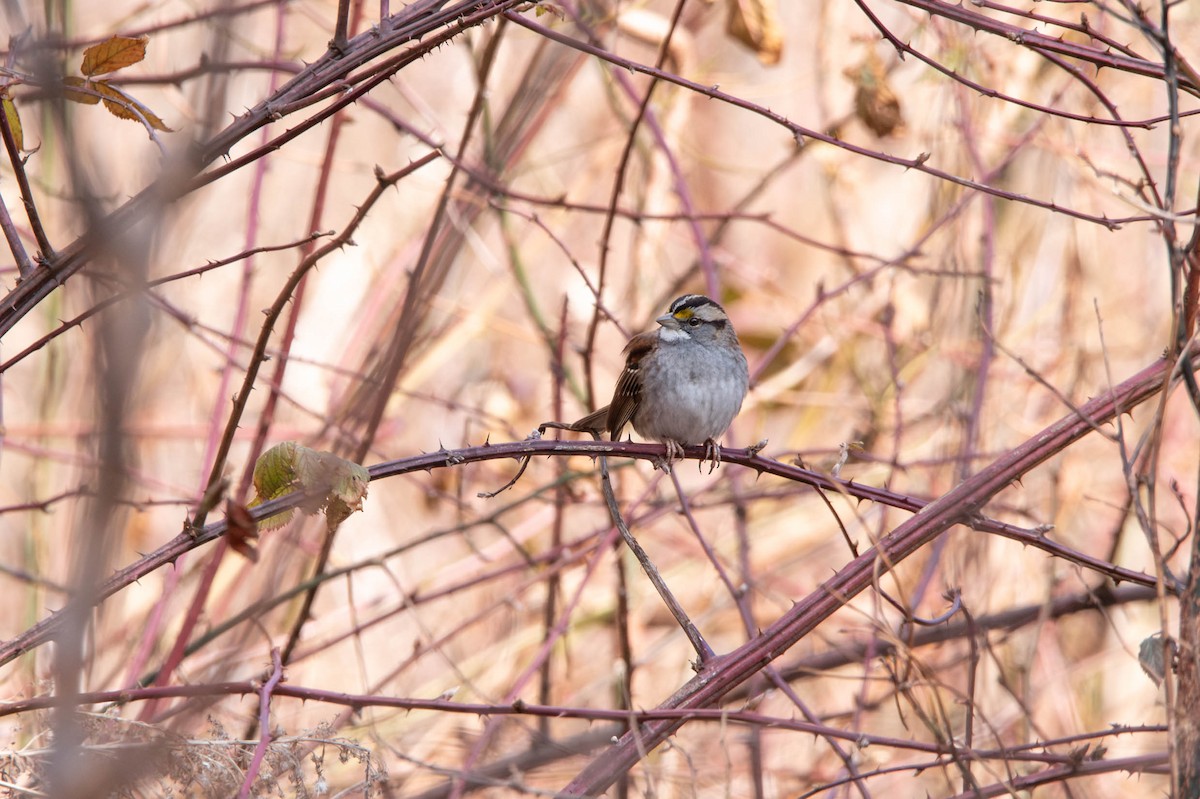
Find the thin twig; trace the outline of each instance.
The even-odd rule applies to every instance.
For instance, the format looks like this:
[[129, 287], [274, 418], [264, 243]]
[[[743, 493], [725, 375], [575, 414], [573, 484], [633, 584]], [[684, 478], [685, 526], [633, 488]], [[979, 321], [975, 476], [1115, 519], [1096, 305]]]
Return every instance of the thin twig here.
[[625, 542], [630, 549], [697, 653], [698, 658], [697, 669], [716, 655], [701, 635], [695, 625], [687, 615], [668, 587], [650, 558], [630, 531], [621, 514], [612, 486], [606, 457], [602, 454], [599, 458], [602, 489], [611, 518]]
[[283, 679], [283, 669], [279, 648], [273, 648], [271, 652], [272, 666], [270, 676], [259, 691], [259, 703], [258, 726], [261, 731], [259, 741], [255, 747], [253, 756], [248, 766], [238, 795], [239, 799], [244, 799], [249, 796], [254, 782], [257, 778], [268, 748], [271, 742], [270, 703], [272, 695]]

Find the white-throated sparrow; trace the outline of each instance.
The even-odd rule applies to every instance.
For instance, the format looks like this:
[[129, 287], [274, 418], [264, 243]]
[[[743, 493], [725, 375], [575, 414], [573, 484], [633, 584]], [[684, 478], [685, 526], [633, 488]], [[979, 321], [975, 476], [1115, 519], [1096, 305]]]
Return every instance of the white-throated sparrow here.
[[690, 294], [677, 298], [657, 321], [660, 328], [633, 336], [625, 347], [626, 363], [616, 385], [611, 403], [566, 427], [575, 431], [610, 432], [610, 440], [618, 440], [625, 425], [630, 422], [640, 435], [667, 445], [667, 465], [683, 455], [682, 446], [705, 443], [706, 457], [715, 466], [721, 459], [716, 437], [725, 432], [740, 409], [749, 384], [747, 361], [729, 318], [719, 304], [704, 295]]

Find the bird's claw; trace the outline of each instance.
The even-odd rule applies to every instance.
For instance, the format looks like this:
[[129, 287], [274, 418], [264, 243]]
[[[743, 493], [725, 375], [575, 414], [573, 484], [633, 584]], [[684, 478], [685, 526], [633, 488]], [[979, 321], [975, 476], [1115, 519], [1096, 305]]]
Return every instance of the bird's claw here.
[[720, 445], [711, 437], [704, 442], [705, 450], [704, 457], [700, 460], [698, 469], [702, 469], [704, 462], [708, 461], [710, 465], [709, 475], [721, 464], [721, 450]]
[[655, 459], [655, 468], [668, 472], [672, 469], [674, 463], [684, 457], [684, 451], [683, 447], [679, 442], [669, 439], [664, 439], [663, 443], [666, 449], [665, 457], [660, 459]]

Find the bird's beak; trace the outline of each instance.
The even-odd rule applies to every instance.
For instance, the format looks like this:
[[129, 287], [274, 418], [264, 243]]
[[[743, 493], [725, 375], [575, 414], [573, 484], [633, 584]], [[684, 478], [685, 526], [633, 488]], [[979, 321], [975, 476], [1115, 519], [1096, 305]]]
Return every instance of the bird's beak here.
[[680, 325], [677, 319], [672, 314], [664, 314], [656, 319], [657, 324], [669, 329], [680, 329]]

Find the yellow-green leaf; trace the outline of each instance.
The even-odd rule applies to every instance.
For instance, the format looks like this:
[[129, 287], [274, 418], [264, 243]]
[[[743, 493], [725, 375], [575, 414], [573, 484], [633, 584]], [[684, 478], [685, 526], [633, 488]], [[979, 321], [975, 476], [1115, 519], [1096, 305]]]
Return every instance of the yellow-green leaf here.
[[147, 35], [135, 38], [119, 36], [114, 36], [109, 39], [85, 49], [81, 66], [81, 73], [89, 77], [108, 73], [139, 62], [144, 59], [148, 40]]
[[[297, 443], [288, 441], [280, 443], [263, 453], [256, 462], [253, 475], [253, 483], [256, 493], [255, 498], [249, 504], [250, 508], [292, 492], [300, 486], [295, 466]], [[293, 511], [289, 510], [259, 521], [259, 529], [265, 531], [274, 530], [287, 524], [293, 516]]]
[[[270, 532], [282, 528], [291, 521], [295, 514], [295, 508], [285, 510], [279, 513], [258, 521], [258, 529], [263, 532]], [[256, 500], [249, 503], [247, 507], [254, 507], [261, 503]]]
[[259, 503], [276, 498], [292, 491], [299, 485], [295, 468], [296, 450], [300, 445], [287, 440], [271, 448], [259, 457], [254, 467], [253, 482]]
[[11, 98], [5, 96], [0, 99], [7, 122], [18, 150], [24, 150], [23, 137], [23, 130], [17, 109]]
[[[370, 475], [364, 467], [326, 452], [317, 451], [289, 441], [280, 443], [263, 453], [255, 464], [253, 481], [257, 494], [250, 508], [297, 490], [302, 490], [306, 496], [300, 507], [307, 515], [325, 511], [328, 528], [333, 529], [352, 513], [361, 509], [367, 490]], [[263, 530], [275, 529], [287, 523], [293, 514], [289, 511], [260, 521], [259, 528]]]
[[65, 99], [84, 104], [97, 104], [100, 100], [91, 81], [77, 76], [65, 76], [63, 80]]
[[553, 3], [547, 2], [539, 2], [535, 7], [535, 13], [538, 18], [547, 13], [552, 14], [560, 20], [565, 22], [566, 14], [562, 7]]

